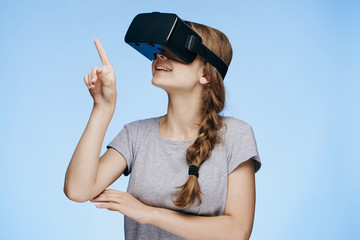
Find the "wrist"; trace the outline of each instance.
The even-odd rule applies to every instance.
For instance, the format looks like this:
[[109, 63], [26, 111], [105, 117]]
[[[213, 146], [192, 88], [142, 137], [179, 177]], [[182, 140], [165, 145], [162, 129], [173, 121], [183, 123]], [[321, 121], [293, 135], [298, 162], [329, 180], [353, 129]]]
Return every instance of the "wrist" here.
[[159, 209], [155, 207], [149, 206], [148, 205], [148, 210], [146, 216], [144, 220], [144, 224], [153, 224], [154, 226], [154, 220], [155, 220], [158, 213], [158, 211]]
[[93, 107], [94, 109], [98, 109], [102, 111], [106, 111], [112, 113], [115, 111], [115, 107], [116, 105], [115, 103], [111, 104], [104, 104], [94, 103]]

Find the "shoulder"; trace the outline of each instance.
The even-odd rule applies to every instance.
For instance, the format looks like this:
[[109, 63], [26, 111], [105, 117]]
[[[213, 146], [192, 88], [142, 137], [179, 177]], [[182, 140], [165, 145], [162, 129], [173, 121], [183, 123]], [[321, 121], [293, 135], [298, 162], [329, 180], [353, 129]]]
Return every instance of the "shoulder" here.
[[146, 135], [150, 133], [154, 133], [155, 130], [158, 129], [159, 117], [150, 117], [152, 118], [147, 118], [133, 121], [128, 123], [124, 125], [124, 130], [129, 134], [134, 137], [138, 138], [142, 138]]
[[128, 123], [123, 127], [130, 129], [145, 129], [150, 127], [151, 128], [155, 126], [157, 124], [160, 117], [151, 117], [153, 118], [149, 118], [137, 120]]
[[229, 116], [222, 116], [222, 119], [228, 124], [236, 125], [239, 126], [243, 126], [248, 125], [250, 124], [245, 121], [241, 119]]
[[149, 118], [132, 121], [125, 124], [120, 132], [121, 133], [126, 136], [127, 139], [130, 139], [134, 141], [139, 141], [150, 134], [153, 134], [157, 128], [158, 124], [158, 121], [159, 117], [151, 117], [153, 118]]
[[230, 144], [238, 144], [245, 141], [248, 141], [254, 137], [254, 133], [251, 125], [247, 122], [241, 119], [240, 119], [233, 117], [223, 116], [224, 125], [220, 133], [227, 145]]
[[222, 118], [225, 124], [225, 131], [227, 134], [228, 135], [232, 133], [236, 133], [237, 134], [246, 132], [252, 129], [251, 125], [247, 122], [241, 119], [240, 119], [233, 117], [227, 116], [223, 116]]

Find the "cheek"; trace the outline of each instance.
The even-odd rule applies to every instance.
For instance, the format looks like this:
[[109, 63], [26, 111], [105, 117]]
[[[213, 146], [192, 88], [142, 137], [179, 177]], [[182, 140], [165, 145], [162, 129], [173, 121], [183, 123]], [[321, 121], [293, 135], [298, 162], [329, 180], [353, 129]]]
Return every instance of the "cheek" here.
[[174, 67], [174, 69], [173, 73], [176, 77], [177, 79], [188, 82], [193, 82], [194, 78], [195, 80], [197, 75], [195, 69], [191, 67], [188, 65], [178, 64], [178, 65]]

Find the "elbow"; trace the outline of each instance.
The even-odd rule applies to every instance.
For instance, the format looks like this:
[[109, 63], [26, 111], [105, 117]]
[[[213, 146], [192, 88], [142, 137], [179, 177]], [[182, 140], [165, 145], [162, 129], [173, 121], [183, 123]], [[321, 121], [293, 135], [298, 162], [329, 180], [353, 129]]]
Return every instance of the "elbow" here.
[[240, 236], [240, 238], [238, 239], [245, 240], [249, 240], [250, 238], [251, 233], [245, 232], [246, 231], [241, 231]]
[[228, 239], [241, 240], [249, 240], [252, 232], [252, 228], [253, 226], [251, 222], [242, 221], [238, 220], [240, 221], [234, 221], [231, 227], [231, 230], [230, 235]]
[[238, 232], [237, 234], [230, 237], [229, 239], [238, 240], [249, 240], [250, 236], [247, 234], [243, 232]]
[[76, 202], [81, 203], [85, 202], [89, 200], [87, 196], [84, 196], [80, 194], [76, 194], [76, 192], [72, 191], [67, 190], [69, 189], [64, 188], [64, 193], [67, 198], [72, 201]]
[[251, 232], [243, 231], [245, 230], [241, 229], [238, 228], [236, 229], [235, 230], [231, 232], [230, 236], [227, 237], [227, 239], [240, 240], [249, 240], [250, 238]]

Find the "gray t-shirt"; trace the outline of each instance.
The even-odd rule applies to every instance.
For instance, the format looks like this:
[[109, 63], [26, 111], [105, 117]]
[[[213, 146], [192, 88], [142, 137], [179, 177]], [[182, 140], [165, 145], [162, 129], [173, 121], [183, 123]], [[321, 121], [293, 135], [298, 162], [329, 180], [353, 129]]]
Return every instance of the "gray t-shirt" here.
[[[242, 120], [231, 117], [223, 117], [228, 129], [222, 128], [224, 133], [221, 142], [216, 145], [208, 159], [200, 166], [198, 179], [202, 193], [202, 203], [199, 207], [197, 201], [190, 209], [177, 207], [173, 203], [179, 191], [176, 187], [185, 183], [188, 177], [189, 166], [186, 160], [186, 150], [194, 141], [174, 141], [165, 139], [159, 135], [158, 127], [160, 117], [156, 117], [132, 122], [126, 125], [119, 133], [107, 146], [115, 149], [123, 155], [127, 162], [127, 168], [124, 172], [125, 177], [130, 174], [129, 184], [127, 191], [136, 198], [147, 205], [175, 210], [184, 213], [205, 216], [212, 216], [223, 215], [227, 196], [228, 175], [240, 164], [248, 159], [254, 158], [255, 173], [260, 169], [261, 163], [254, 134], [251, 126]], [[151, 224], [140, 224], [125, 215], [124, 219], [125, 227], [125, 236], [126, 240], [139, 239], [183, 239]]]

